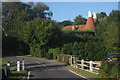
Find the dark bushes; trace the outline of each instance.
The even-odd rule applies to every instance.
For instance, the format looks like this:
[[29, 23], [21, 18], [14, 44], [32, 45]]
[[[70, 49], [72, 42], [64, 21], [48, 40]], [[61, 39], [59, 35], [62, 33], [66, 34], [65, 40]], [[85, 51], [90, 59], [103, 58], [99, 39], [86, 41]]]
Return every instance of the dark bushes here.
[[70, 61], [70, 58], [72, 55], [58, 54], [58, 61], [61, 62], [66, 63], [68, 65]]
[[56, 60], [57, 58], [57, 56], [60, 52], [60, 48], [53, 48], [55, 49], [52, 48], [50, 49], [49, 49], [48, 53], [53, 53], [53, 59]]
[[53, 59], [53, 53], [46, 53], [46, 58], [49, 59]]
[[120, 70], [119, 66], [120, 68], [120, 63], [113, 61], [109, 62], [106, 61], [102, 62], [102, 64], [100, 68], [99, 75], [98, 74], [99, 78], [118, 78], [120, 75]]
[[2, 56], [11, 56], [22, 55], [29, 54], [29, 46], [22, 41], [21, 41], [14, 37], [3, 37], [2, 40]]

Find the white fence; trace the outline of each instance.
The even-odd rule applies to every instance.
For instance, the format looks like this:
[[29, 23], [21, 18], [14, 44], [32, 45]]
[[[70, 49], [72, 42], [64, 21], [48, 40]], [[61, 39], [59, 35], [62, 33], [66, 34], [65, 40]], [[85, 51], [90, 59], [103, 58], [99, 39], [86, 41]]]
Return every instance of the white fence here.
[[87, 71], [97, 74], [99, 74], [99, 67], [101, 66], [101, 62], [99, 61], [89, 61], [79, 60], [76, 58], [72, 56], [71, 57], [71, 66], [73, 66], [73, 67], [81, 69]]
[[[19, 73], [21, 66], [23, 71], [25, 70], [24, 59], [20, 60], [22, 61], [19, 61], [11, 63], [8, 62], [4, 67], [5, 67], [5, 76], [7, 77], [10, 71], [10, 70], [14, 70], [14, 69], [18, 71]], [[12, 69], [9, 68], [14, 66], [17, 66]]]

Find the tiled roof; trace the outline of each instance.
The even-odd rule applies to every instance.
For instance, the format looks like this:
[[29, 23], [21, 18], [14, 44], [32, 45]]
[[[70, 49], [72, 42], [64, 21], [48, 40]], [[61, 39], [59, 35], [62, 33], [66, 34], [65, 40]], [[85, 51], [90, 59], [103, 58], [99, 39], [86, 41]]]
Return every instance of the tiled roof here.
[[94, 22], [95, 24], [97, 22], [97, 18], [95, 12], [94, 13], [94, 17], [92, 19], [91, 15], [92, 17], [90, 10], [88, 13], [88, 18], [86, 24], [87, 25], [76, 25], [66, 26], [61, 29], [64, 30], [71, 30], [69, 29], [74, 30], [74, 29], [81, 30], [94, 30], [95, 32]]
[[72, 29], [72, 26], [66, 26], [61, 29], [63, 30], [68, 30]]
[[94, 23], [92, 17], [88, 17], [88, 19], [85, 26], [85, 30], [95, 30], [94, 25]]
[[78, 30], [85, 30], [85, 25], [78, 25]]

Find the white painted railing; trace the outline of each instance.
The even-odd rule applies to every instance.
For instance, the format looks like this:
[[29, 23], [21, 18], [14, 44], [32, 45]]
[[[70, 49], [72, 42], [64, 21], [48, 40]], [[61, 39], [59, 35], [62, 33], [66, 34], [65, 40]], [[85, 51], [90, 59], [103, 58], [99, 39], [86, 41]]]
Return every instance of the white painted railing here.
[[5, 67], [5, 76], [7, 77], [11, 69], [10, 68], [10, 67], [15, 66], [17, 67], [15, 67], [18, 72], [22, 69], [19, 69], [22, 67], [23, 72], [25, 69], [24, 59], [20, 60], [22, 61], [19, 61], [11, 63], [8, 62], [4, 67]]
[[101, 64], [101, 61], [89, 61], [79, 60], [76, 58], [72, 56], [71, 57], [71, 66], [73, 66], [73, 67], [81, 69], [87, 71], [97, 74], [99, 74], [99, 68]]

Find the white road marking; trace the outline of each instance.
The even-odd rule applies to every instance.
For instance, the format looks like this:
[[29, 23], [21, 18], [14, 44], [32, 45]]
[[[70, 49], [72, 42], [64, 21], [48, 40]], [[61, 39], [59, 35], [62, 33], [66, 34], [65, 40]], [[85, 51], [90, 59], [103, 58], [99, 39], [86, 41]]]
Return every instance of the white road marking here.
[[48, 66], [45, 65], [41, 65], [46, 68]]
[[[33, 61], [34, 63], [41, 64], [39, 62]], [[41, 65], [39, 66], [48, 67], [45, 65]]]
[[34, 62], [39, 64], [41, 63], [38, 62]]
[[78, 76], [79, 76], [88, 80], [91, 80], [89, 79], [88, 79], [85, 77], [81, 75], [80, 75], [77, 73], [71, 70], [68, 70], [71, 72], [77, 75]]

